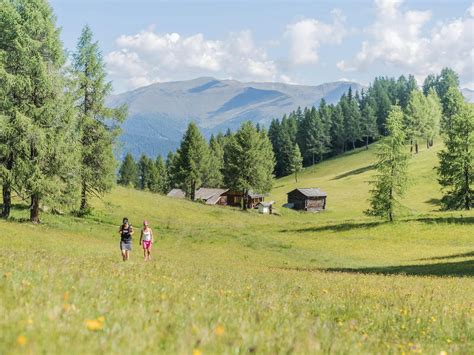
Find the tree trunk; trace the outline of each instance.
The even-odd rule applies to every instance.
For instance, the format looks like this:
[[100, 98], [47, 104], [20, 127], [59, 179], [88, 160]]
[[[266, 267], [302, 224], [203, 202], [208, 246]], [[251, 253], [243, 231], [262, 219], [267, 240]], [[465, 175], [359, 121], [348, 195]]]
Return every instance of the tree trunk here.
[[248, 192], [249, 191], [245, 190], [243, 192], [242, 204], [242, 208], [243, 210], [247, 210], [248, 206]]
[[6, 219], [9, 218], [11, 209], [11, 188], [9, 184], [4, 184], [2, 189], [3, 201], [2, 209], [1, 213], [1, 217]]
[[366, 136], [366, 138], [365, 145], [367, 151], [368, 149], [369, 136]]
[[[7, 182], [5, 182], [2, 188], [3, 202], [1, 214], [1, 217], [6, 219], [10, 216], [11, 206], [11, 185]], [[6, 169], [10, 172], [13, 168], [13, 162], [14, 160], [12, 155], [10, 154], [7, 161], [6, 162]]]
[[87, 198], [87, 192], [86, 185], [84, 182], [82, 185], [81, 196], [80, 214], [81, 212], [82, 214], [86, 212], [88, 207]]
[[297, 172], [295, 169], [295, 181], [297, 184], [298, 180], [297, 176]]
[[355, 141], [352, 141], [352, 147], [354, 151], [355, 149]]
[[30, 214], [30, 222], [37, 224], [40, 223], [39, 214], [39, 197], [36, 195], [32, 195], [31, 199]]
[[195, 200], [195, 196], [196, 182], [193, 180], [191, 184], [191, 195], [190, 197], [193, 202]]
[[312, 153], [312, 165], [316, 164], [315, 163], [315, 155], [316, 154]]
[[415, 145], [415, 154], [418, 154], [419, 150], [418, 143], [416, 140]]
[[469, 172], [468, 165], [466, 164], [464, 169], [465, 185], [466, 192], [465, 193], [465, 208], [466, 210], [470, 210], [471, 201], [470, 200], [470, 189]]
[[389, 197], [389, 198], [391, 202], [390, 201], [389, 217], [389, 221], [392, 222], [393, 220], [393, 212], [392, 205], [393, 195], [392, 188], [390, 188]]

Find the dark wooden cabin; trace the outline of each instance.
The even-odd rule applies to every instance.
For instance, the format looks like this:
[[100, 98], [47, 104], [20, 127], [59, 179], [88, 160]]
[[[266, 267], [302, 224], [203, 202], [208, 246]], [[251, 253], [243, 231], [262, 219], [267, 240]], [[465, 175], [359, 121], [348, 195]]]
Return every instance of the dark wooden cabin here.
[[[242, 192], [234, 191], [230, 190], [226, 192], [221, 196], [226, 196], [227, 204], [228, 205], [233, 206], [240, 207], [243, 199], [244, 199], [244, 196]], [[247, 208], [256, 208], [259, 203], [264, 201], [264, 195], [258, 194], [251, 192], [248, 194], [247, 203]]]
[[327, 196], [325, 192], [322, 191], [318, 188], [298, 188], [287, 193], [288, 197], [288, 204], [292, 206], [292, 208], [297, 210], [312, 211], [320, 211], [325, 209], [326, 205], [326, 200]]

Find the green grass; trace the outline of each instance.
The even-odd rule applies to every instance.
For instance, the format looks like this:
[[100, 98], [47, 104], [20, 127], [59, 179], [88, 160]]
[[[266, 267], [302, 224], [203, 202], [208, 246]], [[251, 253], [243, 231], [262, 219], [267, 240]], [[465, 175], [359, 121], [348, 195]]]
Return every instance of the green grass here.
[[[291, 177], [278, 180], [268, 199], [277, 201], [278, 216], [265, 216], [230, 208], [212, 207], [118, 187], [101, 201], [94, 201], [94, 214], [84, 219], [69, 216], [43, 215], [44, 223], [39, 226], [16, 222], [27, 215], [26, 209], [16, 208], [12, 221], [0, 223], [0, 353], [193, 353], [401, 353], [472, 353], [474, 349], [474, 214], [470, 212], [440, 212], [437, 204], [440, 194], [435, 175], [436, 151], [423, 151], [410, 162], [411, 187], [402, 203], [405, 207], [394, 224], [364, 216], [374, 156], [372, 148], [322, 163], [304, 171], [297, 185]], [[121, 263], [117, 229], [122, 216], [128, 216], [137, 227], [144, 218], [151, 222], [158, 237], [151, 262], [143, 263], [136, 236], [131, 262]], [[295, 187], [319, 187], [328, 193], [328, 210], [322, 213], [301, 213], [281, 208], [288, 191]], [[89, 330], [86, 320], [97, 320], [88, 325], [103, 329]]]

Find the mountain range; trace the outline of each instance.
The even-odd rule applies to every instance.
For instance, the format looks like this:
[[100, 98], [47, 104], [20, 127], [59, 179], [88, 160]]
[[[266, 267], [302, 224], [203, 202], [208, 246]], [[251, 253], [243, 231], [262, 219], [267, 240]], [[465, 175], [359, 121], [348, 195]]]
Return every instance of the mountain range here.
[[122, 134], [120, 138], [120, 155], [130, 152], [137, 158], [142, 152], [153, 157], [159, 154], [165, 156], [168, 152], [176, 149], [189, 122], [194, 120], [207, 139], [213, 133], [224, 132], [228, 129], [235, 130], [247, 119], [267, 128], [273, 118], [280, 118], [299, 107], [318, 106], [323, 97], [328, 103], [335, 103], [351, 86], [353, 91], [362, 89], [363, 85], [353, 82], [340, 81], [314, 86], [293, 85], [280, 83], [260, 83], [254, 82], [246, 83], [233, 80], [219, 80], [209, 77], [201, 77], [193, 80], [159, 83], [108, 97], [108, 104], [112, 106], [128, 105], [129, 115], [122, 127]]
[[[119, 158], [130, 152], [137, 158], [142, 152], [152, 157], [159, 155], [166, 156], [168, 152], [176, 150], [189, 122], [195, 121], [206, 138], [228, 129], [235, 131], [246, 119], [267, 128], [273, 118], [280, 118], [299, 107], [318, 106], [323, 97], [327, 103], [337, 103], [341, 96], [352, 87], [353, 91], [360, 90], [365, 87], [357, 82], [339, 81], [313, 86], [308, 86], [269, 82], [251, 82], [247, 83], [234, 80], [220, 80], [210, 77], [202, 77], [192, 80], [158, 83], [109, 97], [108, 104], [114, 107], [124, 104], [128, 106], [129, 116], [122, 126], [122, 133], [120, 137]], [[461, 89], [468, 102], [474, 102], [474, 91], [469, 89]]]

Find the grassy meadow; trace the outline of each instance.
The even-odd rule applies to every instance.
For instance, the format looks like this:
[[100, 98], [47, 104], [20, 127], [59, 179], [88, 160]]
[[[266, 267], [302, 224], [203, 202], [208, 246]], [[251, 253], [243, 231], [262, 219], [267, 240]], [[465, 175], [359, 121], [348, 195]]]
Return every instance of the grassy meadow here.
[[[384, 353], [473, 354], [474, 347], [474, 212], [439, 212], [440, 193], [434, 170], [437, 146], [431, 150], [423, 150], [410, 161], [411, 183], [396, 222], [390, 223], [364, 216], [363, 211], [368, 208], [368, 181], [373, 173], [374, 149], [357, 151], [306, 169], [295, 184], [294, 177], [279, 178], [267, 199], [276, 201], [278, 215], [264, 216], [253, 211], [243, 212], [233, 208], [208, 206], [119, 187], [102, 200], [94, 200], [94, 213], [86, 218], [43, 214], [43, 225], [36, 226], [20, 221], [29, 214], [25, 206], [17, 205], [12, 220], [0, 222], [0, 354], [42, 353], [75, 354], [108, 353], [177, 353], [181, 354], [298, 353]], [[138, 228], [144, 218], [154, 227], [156, 241], [151, 262], [144, 263], [136, 234], [130, 262], [122, 263], [119, 248], [118, 226], [125, 215]], [[320, 213], [302, 213], [282, 208], [287, 192], [296, 187], [319, 187], [328, 193], [327, 211]]]

